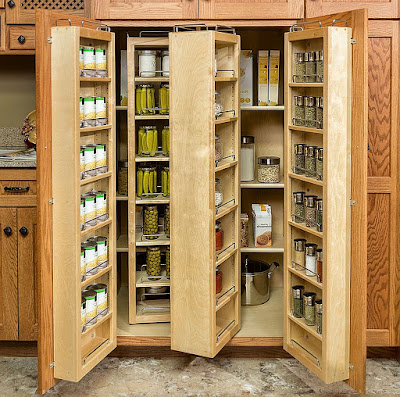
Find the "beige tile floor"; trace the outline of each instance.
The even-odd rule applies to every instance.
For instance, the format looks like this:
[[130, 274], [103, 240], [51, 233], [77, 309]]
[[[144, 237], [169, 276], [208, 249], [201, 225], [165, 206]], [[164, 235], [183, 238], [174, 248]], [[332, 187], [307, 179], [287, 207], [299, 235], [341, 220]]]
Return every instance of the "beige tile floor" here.
[[[236, 359], [220, 358], [212, 360], [195, 357], [189, 358], [143, 359], [124, 359], [110, 358], [105, 360], [100, 364], [78, 384], [61, 381], [47, 394], [51, 396], [90, 396], [101, 397], [116, 396], [121, 397], [144, 396], [154, 397], [169, 396], [300, 396], [339, 396], [358, 395], [343, 382], [326, 386], [294, 359]], [[0, 396], [13, 397], [35, 396], [36, 392], [37, 372], [35, 358], [0, 358]], [[400, 395], [400, 366], [397, 361], [386, 359], [369, 359], [367, 363], [367, 396], [393, 396]]]

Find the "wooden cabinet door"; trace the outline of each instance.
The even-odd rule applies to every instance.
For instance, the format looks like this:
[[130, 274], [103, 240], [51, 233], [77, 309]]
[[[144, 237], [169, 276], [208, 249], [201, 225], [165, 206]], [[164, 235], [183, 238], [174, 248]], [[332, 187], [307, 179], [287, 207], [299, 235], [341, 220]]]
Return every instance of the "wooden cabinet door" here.
[[386, 18], [388, 19], [399, 18], [400, 14], [399, 5], [399, 0], [367, 0], [363, 1], [353, 0], [349, 1], [337, 0], [305, 0], [306, 8], [306, 15], [311, 18], [326, 14], [335, 13], [340, 13], [364, 8], [368, 10], [368, 18]]
[[271, 0], [261, 0], [256, 2], [251, 0], [236, 0], [232, 1], [228, 0], [199, 0], [199, 19], [216, 19], [220, 20], [227, 19], [287, 19], [304, 18], [304, 0], [287, 0], [281, 1]]
[[17, 257], [17, 210], [14, 208], [0, 208], [0, 299], [0, 340], [18, 340], [18, 291], [17, 284], [18, 280]]
[[139, 0], [128, 1], [122, 0], [91, 0], [92, 6], [92, 18], [100, 20], [113, 20], [128, 19], [132, 20], [139, 19], [157, 20], [168, 19], [198, 19], [198, 0], [161, 0], [157, 1]]
[[37, 339], [38, 324], [37, 317], [37, 264], [36, 245], [37, 235], [36, 208], [19, 208], [17, 211], [17, 220], [18, 246], [18, 269], [19, 313], [19, 339], [24, 341]]

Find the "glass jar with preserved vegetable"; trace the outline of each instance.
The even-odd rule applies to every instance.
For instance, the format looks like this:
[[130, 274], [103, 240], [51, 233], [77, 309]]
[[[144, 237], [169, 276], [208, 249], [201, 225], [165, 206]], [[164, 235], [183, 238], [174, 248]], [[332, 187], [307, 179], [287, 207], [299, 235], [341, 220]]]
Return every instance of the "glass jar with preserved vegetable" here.
[[145, 157], [153, 157], [157, 154], [158, 148], [158, 132], [156, 126], [140, 126], [138, 132], [138, 155]]
[[296, 286], [292, 286], [292, 315], [295, 317], [299, 318], [303, 317], [303, 300], [304, 286], [300, 285], [294, 285]]
[[293, 240], [294, 242], [294, 255], [295, 269], [300, 271], [305, 270], [305, 245], [307, 240], [303, 238], [298, 238]]
[[166, 266], [166, 276], [169, 277], [170, 277], [170, 248], [168, 245], [166, 248], [166, 260], [165, 258]]
[[298, 96], [294, 96], [294, 113], [293, 124], [297, 126], [305, 126], [305, 112], [304, 99], [308, 97]]
[[224, 241], [224, 234], [221, 223], [220, 221], [216, 221], [215, 229], [216, 233], [216, 251], [218, 251], [222, 249]]
[[306, 74], [306, 82], [315, 82], [316, 78], [315, 76], [316, 72], [315, 53], [312, 51], [305, 53]]
[[305, 274], [310, 277], [313, 277], [317, 275], [316, 260], [316, 254], [317, 244], [313, 243], [308, 243], [306, 244], [305, 244], [306, 270]]
[[280, 158], [273, 156], [263, 156], [258, 158], [258, 182], [263, 183], [279, 183], [280, 179]]
[[157, 196], [157, 172], [155, 167], [139, 167], [137, 173], [136, 183], [137, 187], [137, 197], [142, 198], [144, 197], [149, 198], [153, 198]]
[[153, 85], [148, 84], [145, 84], [137, 86], [136, 91], [135, 97], [136, 101], [136, 105], [135, 107], [137, 115], [152, 115], [156, 114], [155, 107], [155, 90]]
[[146, 251], [146, 271], [148, 276], [152, 277], [157, 276], [161, 276], [161, 254], [160, 247], [148, 247]]
[[215, 160], [218, 161], [222, 159], [223, 155], [223, 148], [221, 140], [219, 135], [215, 134]]
[[316, 112], [316, 128], [321, 129], [323, 128], [323, 97], [317, 97], [315, 98]]
[[170, 171], [169, 167], [163, 167], [162, 171], [161, 172], [161, 190], [164, 197], [169, 197], [170, 193]]
[[127, 196], [128, 194], [128, 160], [122, 160], [118, 162], [118, 194], [120, 195]]
[[316, 252], [317, 270], [317, 278], [318, 282], [322, 283], [323, 265], [323, 250], [321, 249], [317, 249]]
[[315, 128], [316, 124], [316, 115], [315, 98], [311, 96], [307, 97], [305, 97], [305, 126], [311, 128]]
[[306, 65], [304, 61], [304, 53], [295, 53], [295, 69], [294, 82], [297, 83], [305, 83]]
[[324, 70], [323, 63], [324, 53], [323, 55], [323, 50], [318, 50], [320, 51], [316, 51], [315, 55], [316, 69], [316, 75], [317, 73], [316, 80], [318, 82], [323, 82], [323, 74]]
[[164, 49], [161, 53], [162, 61], [162, 73], [163, 77], [169, 77], [169, 51], [165, 50]]
[[157, 206], [145, 206], [144, 208], [143, 223], [143, 235], [144, 233], [146, 239], [150, 239], [151, 240], [156, 239], [158, 238], [157, 233], [158, 235], [158, 223], [159, 219], [158, 214], [158, 210]]
[[317, 146], [308, 146], [306, 147], [305, 158], [305, 176], [308, 177], [313, 177], [313, 179], [316, 175], [316, 156], [315, 158]]
[[304, 198], [305, 192], [301, 191], [299, 192], [293, 192], [294, 206], [294, 214], [292, 214], [292, 218], [294, 222], [300, 223], [304, 223], [305, 221], [305, 213]]
[[316, 225], [318, 233], [323, 231], [323, 199], [317, 199], [316, 202]]
[[170, 131], [169, 126], [164, 126], [162, 130], [162, 154], [167, 157], [169, 156], [170, 144]]
[[319, 180], [323, 180], [323, 148], [317, 148], [316, 151], [316, 176]]
[[314, 227], [316, 224], [316, 202], [317, 196], [313, 195], [306, 195], [305, 198], [305, 222], [307, 227]]
[[156, 63], [157, 51], [153, 50], [142, 50], [138, 52], [139, 58], [139, 77], [143, 77], [147, 78], [156, 76]]
[[306, 325], [312, 326], [315, 325], [315, 305], [316, 293], [312, 292], [306, 292], [303, 294], [304, 306], [304, 317]]
[[218, 206], [222, 204], [223, 202], [223, 194], [220, 180], [219, 178], [215, 178], [215, 205]]
[[295, 144], [294, 147], [295, 161], [295, 165], [293, 168], [293, 172], [297, 174], [303, 175], [305, 172], [305, 153], [306, 145], [304, 144]]
[[170, 236], [170, 207], [168, 204], [165, 208], [164, 217], [164, 232], [168, 239]]
[[318, 334], [322, 334], [322, 301], [323, 300], [319, 299], [315, 301], [315, 324], [317, 328], [317, 332]]
[[159, 91], [159, 113], [162, 115], [168, 115], [169, 113], [169, 84], [161, 84]]

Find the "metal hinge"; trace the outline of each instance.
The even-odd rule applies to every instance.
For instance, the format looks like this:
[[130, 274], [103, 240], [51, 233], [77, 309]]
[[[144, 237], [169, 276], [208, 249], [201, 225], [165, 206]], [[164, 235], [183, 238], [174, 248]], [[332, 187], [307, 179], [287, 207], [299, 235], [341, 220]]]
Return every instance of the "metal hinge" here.
[[356, 201], [351, 199], [350, 200], [350, 206], [355, 206], [356, 205]]
[[350, 370], [354, 370], [354, 365], [351, 363], [349, 363], [349, 368]]
[[49, 204], [54, 204], [54, 199], [52, 198], [48, 200]]
[[356, 44], [356, 39], [355, 38], [351, 38], [350, 41], [351, 44]]
[[54, 368], [55, 366], [55, 362], [51, 362], [53, 363], [50, 363], [50, 368]]
[[52, 39], [53, 38], [49, 37], [48, 36], [47, 41], [49, 44], [52, 44]]

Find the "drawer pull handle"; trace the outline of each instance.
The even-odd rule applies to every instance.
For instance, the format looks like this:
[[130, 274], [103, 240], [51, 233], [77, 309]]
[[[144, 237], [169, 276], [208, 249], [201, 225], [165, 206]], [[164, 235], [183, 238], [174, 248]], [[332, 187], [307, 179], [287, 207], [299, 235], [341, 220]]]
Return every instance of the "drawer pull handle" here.
[[12, 0], [11, 0], [7, 2], [8, 6], [11, 8], [13, 8], [15, 6], [15, 2]]
[[18, 41], [20, 44], [24, 44], [26, 41], [26, 40], [25, 36], [21, 35], [18, 37]]
[[26, 236], [28, 233], [28, 229], [24, 226], [20, 228], [19, 231], [22, 236]]
[[29, 186], [25, 187], [11, 187], [5, 186], [4, 189], [5, 192], [21, 193], [25, 192], [29, 192], [30, 188]]
[[6, 236], [10, 236], [12, 233], [12, 228], [8, 226], [3, 229], [3, 230], [6, 235]]

